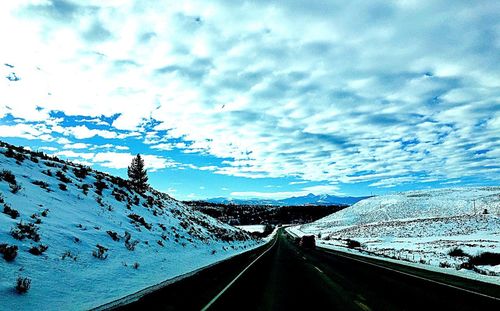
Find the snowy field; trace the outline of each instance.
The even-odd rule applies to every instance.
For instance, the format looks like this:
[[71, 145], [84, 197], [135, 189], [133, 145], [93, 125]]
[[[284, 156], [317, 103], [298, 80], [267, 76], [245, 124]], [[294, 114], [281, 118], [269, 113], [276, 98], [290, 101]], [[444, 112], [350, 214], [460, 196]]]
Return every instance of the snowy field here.
[[[465, 276], [476, 275], [483, 279], [500, 283], [500, 265], [476, 264], [473, 268], [467, 267], [470, 258], [487, 252], [500, 254], [500, 187], [481, 187], [477, 188], [466, 188], [414, 191], [370, 198], [362, 201], [348, 208], [312, 223], [288, 229], [297, 235], [312, 234], [318, 236], [318, 243], [335, 248], [347, 249], [348, 239], [360, 242], [361, 246], [351, 248], [356, 251], [385, 258], [389, 258], [439, 268], [443, 271], [457, 271]], [[450, 255], [450, 251], [457, 248], [455, 254]]]
[[263, 233], [265, 228], [265, 225], [242, 225], [240, 226], [236, 226], [236, 227], [241, 229], [247, 232], [253, 233], [257, 232], [259, 233]]
[[[0, 150], [0, 283], [1, 310], [79, 310], [92, 308], [163, 281], [230, 257], [261, 245], [263, 241], [253, 239], [246, 232], [222, 223], [201, 213], [195, 211], [164, 194], [151, 189], [144, 195], [139, 195], [125, 186], [123, 180], [96, 171], [82, 172], [80, 167], [45, 157], [14, 151], [14, 155], [6, 156], [7, 149], [4, 145]], [[18, 277], [28, 277], [31, 281], [31, 287], [27, 293], [18, 294], [14, 286]], [[4, 255], [6, 247], [19, 249], [14, 259]]]

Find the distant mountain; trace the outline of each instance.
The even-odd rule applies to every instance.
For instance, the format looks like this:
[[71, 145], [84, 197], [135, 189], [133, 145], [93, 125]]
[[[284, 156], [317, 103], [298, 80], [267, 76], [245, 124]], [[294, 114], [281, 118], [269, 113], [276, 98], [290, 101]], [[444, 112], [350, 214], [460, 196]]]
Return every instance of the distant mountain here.
[[311, 193], [307, 195], [288, 198], [279, 200], [263, 199], [235, 199], [219, 197], [205, 200], [206, 202], [222, 204], [252, 205], [260, 205], [283, 206], [313, 205], [352, 205], [369, 197], [343, 197], [323, 194], [321, 195], [315, 195]]

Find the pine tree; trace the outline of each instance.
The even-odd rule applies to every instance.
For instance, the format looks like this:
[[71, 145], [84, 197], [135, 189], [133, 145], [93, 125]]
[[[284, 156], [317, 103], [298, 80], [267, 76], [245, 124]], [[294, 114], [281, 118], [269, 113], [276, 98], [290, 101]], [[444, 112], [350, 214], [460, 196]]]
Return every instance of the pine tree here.
[[128, 168], [128, 174], [129, 180], [136, 191], [140, 193], [144, 193], [149, 187], [148, 182], [147, 170], [144, 169], [145, 165], [144, 166], [144, 161], [140, 155], [141, 154], [137, 154], [132, 160], [131, 164]]

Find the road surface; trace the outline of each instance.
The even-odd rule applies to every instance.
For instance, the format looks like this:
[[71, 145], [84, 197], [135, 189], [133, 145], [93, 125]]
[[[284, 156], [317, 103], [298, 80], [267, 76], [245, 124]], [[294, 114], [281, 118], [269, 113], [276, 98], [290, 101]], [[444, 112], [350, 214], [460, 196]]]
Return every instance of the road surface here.
[[[408, 310], [500, 310], [500, 286], [490, 285], [483, 283], [394, 264], [319, 249], [311, 250], [299, 248], [281, 229], [278, 235], [276, 243], [239, 277], [234, 281], [235, 277], [264, 251], [263, 249], [248, 253], [210, 268], [192, 277], [171, 285], [144, 297], [135, 303], [122, 307], [121, 310], [201, 310], [232, 281], [235, 282], [214, 302], [209, 306], [208, 310]], [[469, 291], [460, 290], [455, 287], [465, 288]], [[451, 287], [439, 283], [451, 284]], [[470, 291], [484, 294], [479, 295]]]

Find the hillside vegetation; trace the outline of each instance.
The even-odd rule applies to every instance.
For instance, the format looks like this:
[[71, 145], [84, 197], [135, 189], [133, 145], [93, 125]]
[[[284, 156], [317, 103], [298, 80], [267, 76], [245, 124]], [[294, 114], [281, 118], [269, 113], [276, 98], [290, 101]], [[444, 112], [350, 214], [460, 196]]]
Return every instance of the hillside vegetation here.
[[162, 281], [193, 270], [239, 253], [263, 243], [243, 231], [223, 223], [188, 207], [165, 194], [150, 188], [143, 194], [135, 192], [126, 180], [97, 171], [87, 167], [0, 142], [0, 295], [2, 302], [0, 309], [19, 310], [39, 309], [40, 305], [52, 310], [87, 309], [121, 297]]

